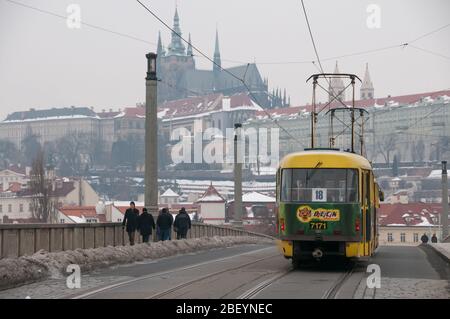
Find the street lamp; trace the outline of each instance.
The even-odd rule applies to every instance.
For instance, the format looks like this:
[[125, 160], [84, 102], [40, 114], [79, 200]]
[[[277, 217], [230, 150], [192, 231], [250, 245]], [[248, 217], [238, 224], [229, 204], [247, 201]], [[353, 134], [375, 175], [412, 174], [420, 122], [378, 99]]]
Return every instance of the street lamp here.
[[447, 166], [447, 161], [442, 161], [442, 205], [441, 224], [442, 228], [441, 235], [441, 241], [444, 241], [448, 235], [448, 216], [449, 212], [448, 199], [448, 187]]
[[156, 64], [157, 54], [156, 54], [152, 52], [147, 54], [146, 53], [146, 57], [148, 62], [148, 67], [146, 80], [156, 80]]
[[244, 154], [242, 154], [242, 147], [241, 134], [242, 124], [236, 122], [234, 125], [235, 130], [234, 141], [234, 203], [234, 225], [238, 227], [242, 227], [242, 212], [243, 208], [242, 205], [242, 159]]
[[146, 96], [145, 119], [145, 196], [145, 206], [151, 215], [152, 215], [156, 218], [158, 215], [158, 140], [157, 103], [157, 78], [156, 74], [157, 70], [156, 64], [157, 54], [153, 53], [146, 54], [148, 69], [147, 67], [146, 86]]

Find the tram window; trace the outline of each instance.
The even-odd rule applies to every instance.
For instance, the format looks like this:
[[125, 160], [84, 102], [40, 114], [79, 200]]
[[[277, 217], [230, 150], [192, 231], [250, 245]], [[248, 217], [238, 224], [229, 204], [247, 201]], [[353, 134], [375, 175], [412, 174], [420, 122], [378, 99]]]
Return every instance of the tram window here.
[[310, 202], [315, 201], [313, 198], [313, 190], [321, 192], [324, 196], [321, 201], [326, 202], [356, 202], [358, 199], [358, 175], [357, 170], [353, 169], [282, 169], [281, 192], [281, 201], [293, 201]]

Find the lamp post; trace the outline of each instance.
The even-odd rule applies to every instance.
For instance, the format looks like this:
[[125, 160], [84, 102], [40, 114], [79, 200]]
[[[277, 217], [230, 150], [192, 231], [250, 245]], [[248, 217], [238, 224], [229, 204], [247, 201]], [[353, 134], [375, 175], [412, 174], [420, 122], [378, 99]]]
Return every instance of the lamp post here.
[[145, 202], [144, 204], [150, 214], [156, 218], [158, 215], [158, 161], [158, 144], [157, 133], [158, 129], [157, 116], [157, 88], [156, 65], [156, 61], [157, 55], [154, 53], [146, 54], [148, 66], [146, 80], [146, 99], [145, 122]]
[[234, 144], [234, 223], [236, 227], [242, 227], [242, 158], [243, 160], [241, 134], [242, 124], [237, 123], [233, 126], [235, 127]]
[[449, 212], [448, 193], [448, 186], [447, 167], [447, 163], [446, 161], [442, 161], [442, 206], [441, 223], [442, 227], [441, 236], [441, 241], [445, 240], [445, 239], [448, 235], [448, 216]]

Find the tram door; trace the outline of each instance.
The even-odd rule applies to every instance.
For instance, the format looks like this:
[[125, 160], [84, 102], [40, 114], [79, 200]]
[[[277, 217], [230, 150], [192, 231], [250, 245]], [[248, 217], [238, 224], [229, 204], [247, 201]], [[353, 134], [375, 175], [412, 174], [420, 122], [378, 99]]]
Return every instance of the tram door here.
[[370, 242], [371, 236], [371, 231], [370, 208], [370, 197], [371, 193], [370, 188], [370, 171], [364, 170], [362, 172], [362, 214], [363, 220], [362, 224], [363, 240], [364, 254], [365, 256], [369, 255], [369, 246], [368, 242]]

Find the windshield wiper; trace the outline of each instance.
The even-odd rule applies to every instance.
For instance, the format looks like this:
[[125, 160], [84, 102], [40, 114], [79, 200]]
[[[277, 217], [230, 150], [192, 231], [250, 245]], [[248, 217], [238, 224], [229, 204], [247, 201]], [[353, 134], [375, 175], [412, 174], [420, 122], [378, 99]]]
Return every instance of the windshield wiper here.
[[308, 186], [308, 181], [311, 180], [311, 179], [313, 176], [317, 171], [323, 163], [319, 161], [313, 169], [311, 169], [311, 173], [310, 175], [306, 177], [306, 182]]

